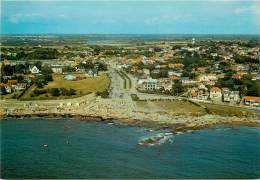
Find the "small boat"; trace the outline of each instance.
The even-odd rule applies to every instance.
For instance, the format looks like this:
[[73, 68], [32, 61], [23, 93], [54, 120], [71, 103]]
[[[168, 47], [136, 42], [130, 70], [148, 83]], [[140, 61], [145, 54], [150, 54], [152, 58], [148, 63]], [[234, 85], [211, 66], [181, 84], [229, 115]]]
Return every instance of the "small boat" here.
[[43, 147], [48, 147], [48, 144], [44, 144]]
[[160, 145], [166, 143], [172, 143], [171, 137], [173, 136], [173, 133], [159, 133], [154, 136], [148, 137], [141, 139], [138, 143], [138, 145], [145, 146], [151, 146]]

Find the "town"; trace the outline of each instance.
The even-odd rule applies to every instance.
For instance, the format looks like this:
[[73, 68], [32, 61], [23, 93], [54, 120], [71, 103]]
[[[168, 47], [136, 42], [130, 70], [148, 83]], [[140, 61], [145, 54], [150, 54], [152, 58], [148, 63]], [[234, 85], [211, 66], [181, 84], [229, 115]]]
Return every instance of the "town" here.
[[[260, 49], [258, 40], [253, 38], [237, 38], [232, 39], [218, 38], [191, 38], [158, 40], [148, 41], [120, 40], [115, 43], [108, 41], [101, 41], [95, 44], [87, 43], [77, 39], [39, 36], [22, 37], [3, 37], [1, 44], [1, 100], [15, 99], [20, 100], [49, 100], [73, 98], [78, 97], [92, 93], [103, 98], [117, 97], [122, 98], [127, 94], [131, 96], [132, 100], [140, 100], [144, 98], [156, 99], [177, 97], [198, 102], [236, 106], [243, 106], [257, 109], [260, 105]], [[119, 91], [117, 86], [113, 87], [111, 79], [115, 75], [121, 78], [123, 90]]]

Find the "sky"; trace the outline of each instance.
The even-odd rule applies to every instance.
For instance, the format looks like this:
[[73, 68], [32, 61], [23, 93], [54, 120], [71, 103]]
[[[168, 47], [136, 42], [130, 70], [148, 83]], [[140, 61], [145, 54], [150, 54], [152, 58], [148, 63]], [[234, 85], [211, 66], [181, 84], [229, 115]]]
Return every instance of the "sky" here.
[[52, 1], [48, 0], [42, 1], [35, 0], [27, 1], [23, 0], [21, 1], [1, 0], [1, 34], [260, 34], [260, 1], [256, 0], [171, 0], [164, 1], [158, 0], [145, 0], [141, 1], [133, 0], [122, 0], [118, 1], [112, 0], [104, 0], [92, 1], [88, 0], [82, 1], [62, 0]]

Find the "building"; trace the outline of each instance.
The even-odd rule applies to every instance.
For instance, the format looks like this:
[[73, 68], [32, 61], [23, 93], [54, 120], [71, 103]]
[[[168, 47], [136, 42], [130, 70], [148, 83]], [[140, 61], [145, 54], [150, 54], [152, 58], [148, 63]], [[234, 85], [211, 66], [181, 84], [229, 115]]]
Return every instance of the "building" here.
[[200, 75], [198, 79], [200, 82], [207, 81], [217, 81], [218, 79], [218, 77], [214, 74], [202, 74], [204, 75]]
[[240, 102], [240, 98], [239, 91], [231, 91], [227, 88], [222, 88], [223, 102], [233, 103], [236, 104], [234, 103], [238, 103]]
[[246, 97], [242, 97], [244, 98], [242, 99], [244, 104], [247, 105], [252, 106], [256, 106], [260, 107], [260, 97], [250, 96], [244, 96]]
[[63, 67], [65, 66], [58, 64], [54, 64], [50, 66], [52, 67], [51, 68], [53, 72], [54, 73], [62, 73], [63, 71]]
[[[12, 91], [11, 86], [7, 84], [3, 83], [0, 83], [0, 87], [5, 89], [6, 94], [7, 93], [11, 93]], [[2, 91], [2, 90], [1, 89], [1, 91]]]
[[168, 64], [168, 67], [171, 68], [179, 68], [180, 69], [184, 67], [184, 65], [180, 63], [175, 63], [177, 64]]
[[89, 69], [88, 71], [88, 75], [93, 76], [98, 76], [98, 70], [94, 68], [93, 69]]
[[147, 91], [154, 91], [157, 87], [157, 80], [155, 79], [139, 79], [138, 82], [138, 87], [140, 90]]
[[175, 81], [176, 80], [180, 80], [180, 77], [179, 77], [175, 75], [171, 75], [169, 76], [168, 76], [171, 80]]
[[170, 76], [174, 75], [180, 77], [182, 76], [182, 73], [181, 72], [173, 71], [168, 71], [168, 76]]
[[207, 86], [206, 88], [203, 84], [198, 87], [197, 88], [195, 87], [189, 90], [189, 96], [194, 99], [202, 100], [207, 101], [209, 96], [209, 92]]
[[32, 74], [36, 74], [40, 73], [40, 70], [35, 66], [31, 67], [33, 68], [29, 67], [29, 69]]
[[214, 87], [210, 89], [210, 99], [213, 100], [221, 101], [222, 99], [222, 93], [221, 89], [217, 87]]

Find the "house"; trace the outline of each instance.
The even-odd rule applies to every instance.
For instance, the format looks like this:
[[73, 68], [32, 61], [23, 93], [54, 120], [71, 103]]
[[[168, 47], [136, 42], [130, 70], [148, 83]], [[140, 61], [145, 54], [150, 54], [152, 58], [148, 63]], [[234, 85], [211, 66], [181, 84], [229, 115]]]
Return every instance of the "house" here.
[[17, 83], [19, 81], [12, 79], [10, 81], [9, 79], [7, 83], [12, 85]]
[[244, 96], [246, 97], [242, 97], [244, 98], [242, 99], [245, 105], [254, 106], [258, 106], [259, 108], [260, 104], [260, 97], [250, 96]]
[[63, 71], [63, 67], [65, 66], [58, 64], [53, 64], [52, 63], [51, 68], [54, 74], [55, 73], [62, 73]]
[[200, 82], [207, 81], [217, 81], [218, 79], [217, 75], [213, 74], [202, 74], [204, 75], [200, 75], [198, 78], [198, 79]]
[[27, 88], [27, 83], [17, 83], [15, 87], [15, 90], [18, 91], [23, 90]]
[[238, 73], [236, 73], [232, 75], [232, 78], [237, 79], [241, 79], [242, 78], [242, 74]]
[[169, 75], [171, 76], [167, 76], [172, 80], [180, 80], [180, 79], [178, 76], [174, 75]]
[[234, 103], [238, 103], [240, 102], [240, 98], [239, 91], [231, 91], [227, 88], [222, 88], [223, 102]]
[[5, 89], [6, 93], [11, 93], [12, 91], [11, 86], [7, 84], [3, 83], [0, 83], [0, 87], [2, 88], [3, 86]]
[[40, 72], [40, 70], [35, 66], [31, 67], [33, 68], [29, 67], [30, 72], [33, 74], [39, 74]]
[[174, 75], [180, 77], [181, 77], [182, 73], [181, 72], [173, 71], [168, 71], [168, 76]]
[[143, 74], [147, 76], [151, 75], [150, 74], [150, 70], [148, 69], [143, 69]]
[[98, 76], [98, 70], [94, 68], [93, 69], [89, 69], [88, 71], [88, 75], [93, 76]]
[[155, 68], [158, 69], [163, 69], [167, 68], [167, 65], [156, 65]]
[[157, 80], [155, 79], [139, 79], [138, 82], [138, 88], [145, 91], [154, 91], [157, 87]]
[[177, 64], [168, 64], [168, 67], [171, 68], [179, 68], [179, 69], [184, 67], [184, 65], [180, 63], [175, 63]]
[[10, 65], [11, 64], [10, 61], [9, 61], [5, 59], [1, 62], [5, 65]]
[[161, 79], [157, 79], [157, 85], [156, 89], [161, 89], [170, 91], [172, 88], [173, 83], [172, 80], [171, 80], [167, 78], [159, 78]]
[[197, 81], [190, 79], [188, 78], [190, 77], [181, 77], [181, 82], [184, 84], [193, 84], [197, 83]]
[[189, 91], [189, 97], [194, 98], [192, 99], [204, 100], [204, 101], [208, 100], [209, 94], [208, 89], [204, 86], [200, 86], [197, 88], [195, 87], [190, 90]]
[[210, 99], [212, 100], [216, 100], [221, 101], [222, 97], [222, 93], [221, 89], [217, 87], [214, 87], [210, 89]]

